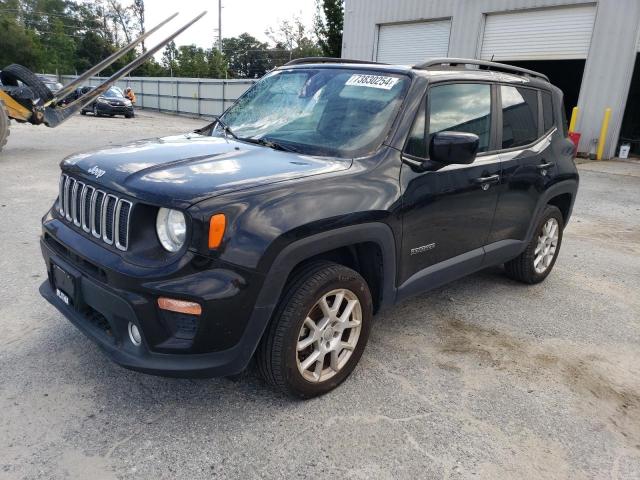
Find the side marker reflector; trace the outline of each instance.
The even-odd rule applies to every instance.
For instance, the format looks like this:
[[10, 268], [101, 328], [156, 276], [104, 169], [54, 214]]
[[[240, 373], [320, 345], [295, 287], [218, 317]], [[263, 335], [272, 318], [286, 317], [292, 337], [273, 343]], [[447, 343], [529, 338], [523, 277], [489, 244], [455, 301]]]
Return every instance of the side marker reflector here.
[[187, 314], [192, 315], [201, 315], [202, 311], [202, 308], [200, 304], [193, 302], [168, 298], [164, 297], [160, 297], [158, 300], [158, 305], [160, 309], [166, 310], [174, 312]]
[[226, 224], [226, 218], [224, 214], [214, 214], [210, 219], [209, 231], [208, 240], [208, 245], [210, 249], [214, 249], [218, 247], [221, 243], [224, 235]]

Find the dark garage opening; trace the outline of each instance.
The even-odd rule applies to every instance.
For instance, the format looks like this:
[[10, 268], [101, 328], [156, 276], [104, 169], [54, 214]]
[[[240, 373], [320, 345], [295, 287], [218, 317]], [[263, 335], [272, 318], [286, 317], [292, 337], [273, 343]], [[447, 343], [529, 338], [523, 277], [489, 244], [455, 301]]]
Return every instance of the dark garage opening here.
[[631, 147], [630, 153], [636, 156], [640, 156], [640, 53], [636, 57], [635, 65], [621, 128], [620, 138], [618, 144], [628, 143]]
[[519, 61], [509, 61], [509, 60], [502, 62], [512, 65], [533, 70], [549, 76], [550, 82], [562, 90], [564, 94], [564, 103], [568, 120], [570, 118], [573, 107], [577, 105], [585, 64], [585, 59], [577, 60], [541, 60]]

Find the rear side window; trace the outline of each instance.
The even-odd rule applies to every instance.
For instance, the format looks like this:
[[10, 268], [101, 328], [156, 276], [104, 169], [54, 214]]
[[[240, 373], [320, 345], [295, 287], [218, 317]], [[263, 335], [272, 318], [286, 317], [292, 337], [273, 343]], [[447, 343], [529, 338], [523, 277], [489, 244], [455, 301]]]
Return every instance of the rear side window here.
[[429, 111], [429, 125], [428, 129], [429, 137], [438, 132], [449, 131], [472, 133], [479, 137], [479, 152], [487, 151], [489, 147], [491, 118], [491, 89], [489, 84], [480, 84], [463, 83], [459, 84], [448, 84], [434, 87], [430, 89], [428, 97]]
[[538, 137], [538, 100], [537, 91], [532, 89], [509, 86], [501, 86], [502, 112], [503, 123], [502, 134], [502, 148], [511, 148], [529, 144], [535, 141]]
[[542, 90], [542, 105], [543, 109], [544, 129], [545, 132], [549, 131], [554, 125], [554, 117], [552, 97], [550, 93]]

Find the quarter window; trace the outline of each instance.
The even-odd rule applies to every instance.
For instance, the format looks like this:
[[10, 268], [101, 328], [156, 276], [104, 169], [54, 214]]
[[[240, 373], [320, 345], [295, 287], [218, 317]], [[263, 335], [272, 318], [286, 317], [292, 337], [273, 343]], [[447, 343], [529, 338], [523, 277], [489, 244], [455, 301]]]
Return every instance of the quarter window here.
[[423, 101], [414, 121], [405, 149], [405, 152], [409, 155], [421, 158], [425, 158], [428, 156], [426, 140], [426, 122], [425, 103]]
[[552, 97], [550, 93], [542, 90], [542, 104], [543, 108], [544, 130], [545, 132], [549, 131], [553, 126], [554, 122]]
[[538, 137], [538, 95], [536, 90], [509, 86], [501, 86], [502, 112], [503, 123], [502, 136], [502, 148], [511, 148], [526, 145], [535, 141]]

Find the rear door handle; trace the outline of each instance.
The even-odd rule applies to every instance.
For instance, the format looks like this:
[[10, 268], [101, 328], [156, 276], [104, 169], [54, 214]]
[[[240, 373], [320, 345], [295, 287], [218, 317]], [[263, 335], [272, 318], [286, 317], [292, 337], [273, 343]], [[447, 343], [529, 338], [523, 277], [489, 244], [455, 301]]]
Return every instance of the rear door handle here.
[[474, 183], [479, 184], [493, 184], [499, 182], [500, 178], [500, 174], [495, 174], [490, 176], [484, 177], [480, 177], [473, 180]]
[[556, 164], [552, 162], [546, 162], [548, 163], [543, 163], [539, 165], [536, 166], [536, 167], [539, 171], [542, 170], [546, 170], [553, 167]]

